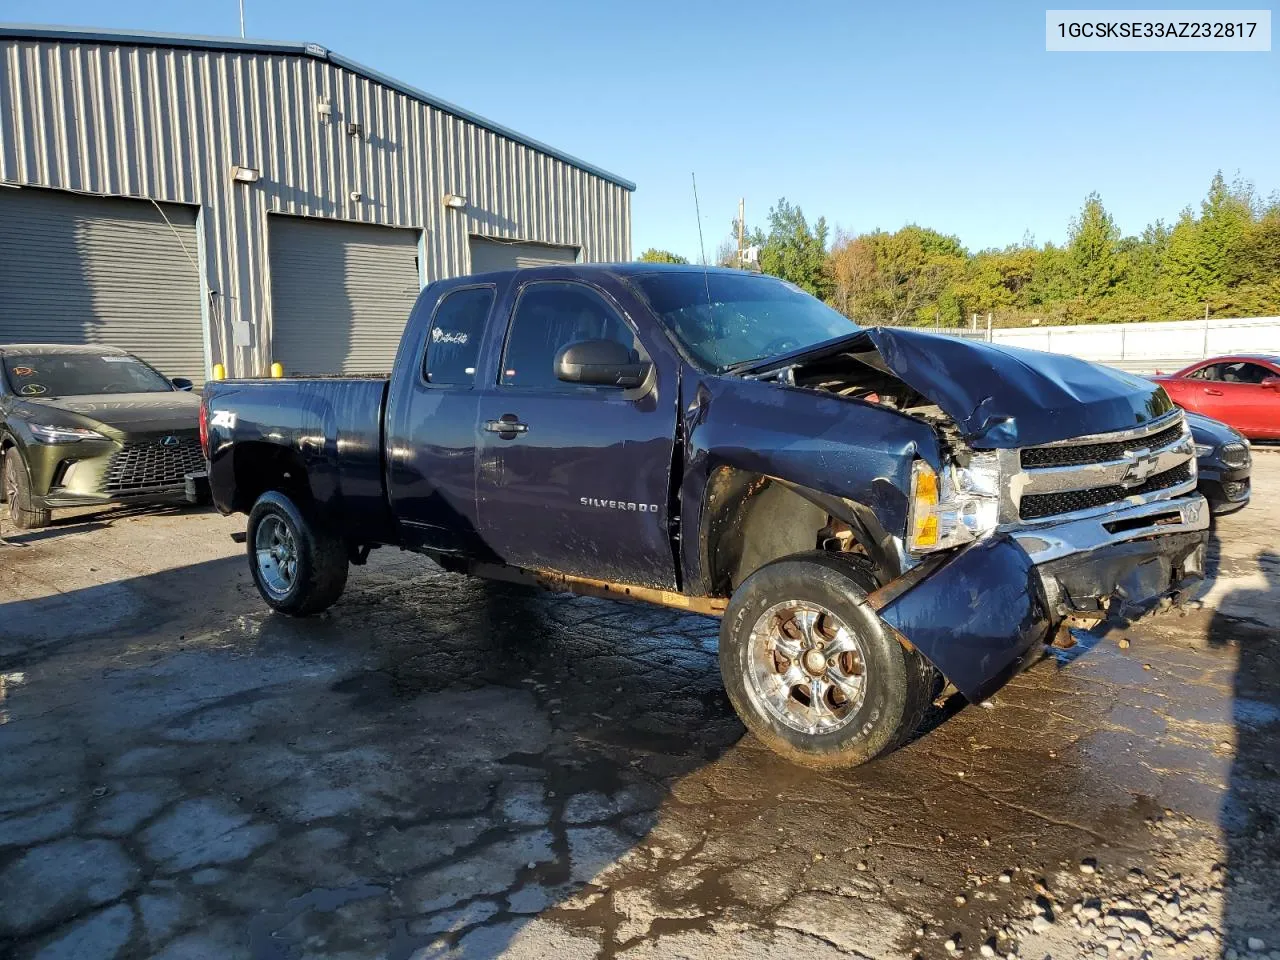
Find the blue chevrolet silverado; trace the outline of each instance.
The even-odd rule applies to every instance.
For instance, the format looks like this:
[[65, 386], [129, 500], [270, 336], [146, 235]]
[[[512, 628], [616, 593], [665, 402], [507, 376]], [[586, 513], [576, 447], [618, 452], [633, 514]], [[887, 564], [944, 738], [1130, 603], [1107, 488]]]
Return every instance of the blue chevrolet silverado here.
[[1141, 612], [1185, 595], [1202, 573], [1210, 510], [1197, 490], [1195, 446], [1181, 413], [1152, 382], [1083, 361], [905, 329], [863, 328], [788, 283], [739, 271], [628, 264], [552, 266], [444, 280], [424, 288], [409, 318], [390, 376], [223, 381], [206, 385], [200, 420], [214, 501], [222, 512], [246, 512], [249, 569], [266, 604], [285, 615], [312, 615], [340, 598], [349, 571], [378, 546], [426, 553], [448, 570], [581, 593], [659, 603], [721, 618], [719, 659], [729, 697], [747, 727], [774, 751], [809, 766], [852, 766], [902, 744], [948, 683], [970, 701], [984, 700], [1072, 625]]

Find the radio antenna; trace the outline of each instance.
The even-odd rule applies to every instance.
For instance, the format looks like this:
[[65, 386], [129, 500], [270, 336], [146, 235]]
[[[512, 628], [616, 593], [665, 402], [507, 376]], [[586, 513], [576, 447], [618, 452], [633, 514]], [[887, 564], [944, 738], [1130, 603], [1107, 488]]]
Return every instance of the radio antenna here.
[[696, 174], [691, 172], [693, 191], [698, 228], [700, 249], [700, 256], [704, 273], [704, 281], [710, 317], [714, 323], [714, 309], [709, 287], [709, 272], [705, 250], [700, 212], [696, 184]]

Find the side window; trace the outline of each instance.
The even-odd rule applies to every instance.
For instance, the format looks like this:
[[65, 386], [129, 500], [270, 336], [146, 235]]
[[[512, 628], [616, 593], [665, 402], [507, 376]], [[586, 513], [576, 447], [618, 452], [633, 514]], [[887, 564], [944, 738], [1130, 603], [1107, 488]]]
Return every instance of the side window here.
[[560, 348], [572, 342], [590, 339], [611, 339], [625, 345], [637, 360], [641, 354], [640, 345], [631, 330], [612, 307], [594, 290], [579, 283], [556, 281], [529, 283], [522, 291], [512, 320], [504, 353], [500, 383], [505, 386], [557, 389], [571, 387], [557, 379], [554, 373], [554, 359]]
[[1216, 381], [1221, 381], [1223, 364], [1211, 364], [1196, 371], [1189, 376], [1192, 378], [1201, 380]]
[[1244, 362], [1231, 365], [1234, 376], [1234, 382], [1249, 384], [1259, 384], [1272, 375], [1270, 371], [1258, 364]]
[[470, 385], [474, 383], [476, 362], [485, 322], [494, 301], [495, 291], [490, 286], [456, 290], [446, 295], [436, 308], [429, 333], [424, 366], [424, 378], [431, 384]]

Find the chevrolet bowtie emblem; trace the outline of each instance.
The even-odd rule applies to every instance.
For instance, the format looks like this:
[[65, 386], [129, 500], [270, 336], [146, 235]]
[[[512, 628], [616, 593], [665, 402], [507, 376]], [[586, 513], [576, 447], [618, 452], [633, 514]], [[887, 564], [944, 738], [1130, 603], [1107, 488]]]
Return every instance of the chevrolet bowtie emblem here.
[[1140, 486], [1154, 474], [1158, 467], [1158, 458], [1148, 455], [1131, 456], [1131, 461], [1126, 472], [1121, 481], [1122, 486], [1129, 488]]

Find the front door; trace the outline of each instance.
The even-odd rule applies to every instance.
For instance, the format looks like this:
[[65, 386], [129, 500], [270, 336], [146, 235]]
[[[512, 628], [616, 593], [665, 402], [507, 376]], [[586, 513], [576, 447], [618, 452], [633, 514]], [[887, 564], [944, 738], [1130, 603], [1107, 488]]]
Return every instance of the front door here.
[[589, 387], [557, 380], [553, 361], [561, 346], [584, 339], [616, 339], [644, 359], [651, 355], [620, 308], [601, 289], [573, 280], [530, 281], [518, 292], [495, 380], [480, 395], [476, 445], [478, 514], [483, 540], [505, 563], [528, 569], [544, 569], [598, 579], [671, 589], [675, 587], [675, 565], [669, 526], [669, 497], [677, 406], [674, 369], [657, 368], [644, 388]]
[[1207, 416], [1225, 422], [1250, 438], [1269, 438], [1280, 436], [1280, 391], [1266, 382], [1276, 376], [1275, 372], [1258, 363], [1236, 360], [1211, 364], [1191, 374], [1196, 384], [1187, 404]]

